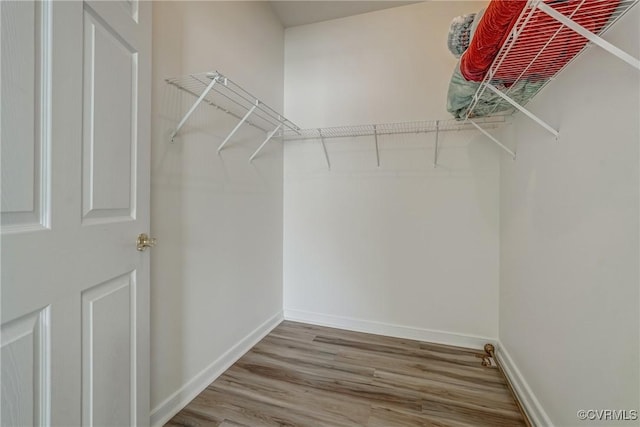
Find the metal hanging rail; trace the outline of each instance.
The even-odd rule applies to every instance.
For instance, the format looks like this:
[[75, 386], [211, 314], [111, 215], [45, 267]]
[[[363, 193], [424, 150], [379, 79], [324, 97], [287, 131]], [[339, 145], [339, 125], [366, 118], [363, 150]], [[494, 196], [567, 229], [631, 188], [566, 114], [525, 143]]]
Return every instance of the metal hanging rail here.
[[[476, 108], [486, 90], [493, 92], [501, 98], [489, 115], [493, 114], [504, 101], [529, 117], [557, 138], [559, 132], [523, 106], [531, 99], [571, 62], [584, 51], [590, 42], [599, 46], [640, 71], [640, 61], [600, 37], [640, 0], [620, 0], [616, 3], [588, 0], [552, 3], [541, 0], [529, 0], [516, 22], [509, 36], [496, 57], [475, 94], [472, 102], [466, 113], [465, 122], [473, 123]], [[539, 83], [527, 100], [520, 104], [510, 95], [513, 90], [527, 83], [527, 78]], [[494, 137], [483, 131], [490, 139], [515, 158], [514, 154]], [[559, 57], [573, 51], [573, 56], [563, 65], [558, 66]], [[539, 34], [546, 31], [552, 32], [549, 38], [541, 44]], [[597, 35], [577, 22], [587, 22], [591, 28], [597, 29]], [[563, 41], [562, 46], [558, 48], [558, 41]], [[532, 39], [534, 43], [524, 43]]]
[[196, 100], [180, 121], [171, 135], [172, 143], [181, 129], [201, 103], [206, 103], [226, 113], [239, 120], [237, 124], [218, 147], [219, 153], [239, 129], [245, 123], [263, 131], [267, 134], [266, 138], [250, 158], [251, 162], [274, 136], [282, 136], [284, 130], [293, 134], [300, 134], [300, 128], [288, 119], [234, 82], [219, 72], [211, 72], [201, 73], [166, 79], [167, 83], [196, 97]]
[[[441, 132], [451, 131], [478, 130], [486, 134], [486, 129], [495, 129], [506, 123], [506, 116], [490, 116], [466, 122], [453, 119], [379, 124], [359, 125], [309, 129], [299, 129], [298, 132], [286, 131], [282, 134], [284, 141], [316, 140], [320, 141], [328, 168], [331, 168], [329, 155], [325, 141], [334, 138], [373, 137], [375, 146], [377, 166], [380, 167], [380, 155], [378, 143], [379, 136], [407, 134], [435, 133], [435, 142], [433, 164], [437, 167], [437, 158], [439, 147], [438, 139]], [[501, 144], [498, 144], [514, 156], [513, 152]]]

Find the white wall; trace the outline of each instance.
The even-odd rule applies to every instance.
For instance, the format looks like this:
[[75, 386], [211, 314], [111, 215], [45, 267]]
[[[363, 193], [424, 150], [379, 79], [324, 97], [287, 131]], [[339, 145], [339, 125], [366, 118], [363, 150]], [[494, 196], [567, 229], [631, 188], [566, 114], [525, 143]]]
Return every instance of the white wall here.
[[[577, 409], [637, 409], [640, 400], [639, 343], [639, 156], [640, 78], [636, 70], [596, 47], [592, 47], [530, 103], [530, 108], [561, 131], [558, 142], [522, 115], [503, 137], [516, 145], [517, 161], [503, 160], [501, 174], [501, 202], [500, 341], [546, 412], [539, 417], [546, 425], [549, 421], [558, 426], [578, 425]], [[637, 7], [604, 37], [639, 58], [639, 33], [640, 11]]]
[[219, 70], [273, 107], [282, 111], [284, 31], [267, 2], [154, 2], [153, 84], [152, 233], [159, 240], [152, 252], [151, 394], [153, 419], [156, 423], [176, 409], [213, 375], [278, 319], [282, 309], [282, 143], [270, 143], [251, 166], [247, 160], [264, 138], [264, 134], [248, 126], [243, 127], [219, 156], [215, 149], [237, 122], [204, 104], [188, 122], [175, 144], [170, 144], [168, 135], [195, 99], [164, 83], [164, 78], [209, 70]]
[[[326, 141], [332, 168], [328, 171], [319, 141], [287, 143], [285, 147], [284, 220], [284, 304], [287, 317], [382, 333], [478, 346], [485, 338], [497, 338], [499, 226], [498, 222], [499, 152], [475, 132], [441, 133], [439, 168], [432, 168], [434, 134], [380, 137], [381, 167], [377, 169], [373, 138]], [[287, 29], [285, 37], [285, 114], [302, 127], [314, 127], [436, 119], [446, 119], [446, 90], [456, 59], [447, 51], [446, 38], [450, 20], [460, 14], [479, 10], [481, 2], [427, 2], [341, 19]]]
[[437, 1], [405, 6], [287, 29], [285, 40], [285, 107], [288, 116], [304, 128], [387, 122], [398, 122], [449, 118], [446, 108], [446, 96], [449, 82], [456, 60], [447, 48], [447, 36], [451, 19], [462, 14], [476, 12], [485, 5], [484, 1]]

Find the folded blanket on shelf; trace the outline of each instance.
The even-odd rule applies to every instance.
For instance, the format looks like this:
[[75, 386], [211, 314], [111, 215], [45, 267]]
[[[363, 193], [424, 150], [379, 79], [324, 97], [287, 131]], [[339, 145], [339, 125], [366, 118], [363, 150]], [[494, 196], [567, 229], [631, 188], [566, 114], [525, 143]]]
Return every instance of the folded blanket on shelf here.
[[[473, 98], [480, 86], [480, 82], [468, 81], [462, 76], [459, 66], [456, 66], [450, 83], [447, 101], [447, 109], [456, 119], [461, 120], [465, 118], [467, 110], [473, 101]], [[497, 113], [509, 113], [514, 111], [514, 107], [489, 89], [485, 89], [480, 97], [473, 111], [472, 117], [479, 117], [486, 116]], [[523, 104], [536, 94], [547, 80], [535, 80], [521, 79], [509, 88], [508, 96], [519, 104]], [[498, 89], [507, 90], [504, 86], [498, 84]]]

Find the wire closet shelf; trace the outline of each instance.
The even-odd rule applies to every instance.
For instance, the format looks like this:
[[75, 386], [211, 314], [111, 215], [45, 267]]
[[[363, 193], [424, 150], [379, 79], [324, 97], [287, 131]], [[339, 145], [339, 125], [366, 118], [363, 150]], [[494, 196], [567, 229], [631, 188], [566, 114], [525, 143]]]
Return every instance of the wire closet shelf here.
[[[439, 143], [439, 133], [449, 131], [460, 131], [477, 129], [499, 144], [485, 129], [491, 129], [496, 128], [506, 123], [506, 118], [503, 114], [489, 117], [480, 118], [475, 121], [470, 120], [466, 122], [453, 119], [374, 124], [342, 126], [321, 128], [303, 129], [296, 133], [288, 131], [283, 132], [282, 136], [284, 141], [320, 140], [322, 146], [328, 170], [332, 168], [325, 142], [326, 139], [337, 138], [372, 137], [375, 147], [377, 166], [380, 167], [380, 158], [378, 136], [409, 134], [435, 133], [435, 139], [433, 159], [433, 167], [437, 166]], [[508, 148], [503, 147], [514, 155]]]
[[[284, 131], [282, 135], [285, 140], [294, 141], [298, 140], [315, 139], [345, 138], [354, 137], [371, 137], [387, 135], [414, 134], [437, 132], [471, 130], [475, 129], [471, 123], [452, 119], [444, 120], [432, 120], [390, 123], [354, 125], [318, 128], [300, 129], [299, 132]], [[485, 129], [495, 128], [505, 123], [506, 121], [505, 117], [497, 115], [489, 117], [478, 118], [475, 123], [482, 124]]]
[[[489, 115], [501, 110], [509, 104], [513, 111], [519, 110], [558, 138], [558, 131], [528, 110], [524, 106], [560, 72], [591, 44], [596, 44], [640, 71], [640, 61], [600, 37], [640, 0], [593, 0], [571, 1], [530, 0], [519, 16], [510, 33], [478, 88], [466, 113], [465, 121], [475, 120], [476, 112], [483, 95], [488, 90], [501, 98], [495, 104]], [[526, 85], [532, 91], [529, 97], [519, 103], [514, 100], [514, 88], [521, 88]]]
[[189, 118], [201, 103], [205, 103], [239, 120], [237, 124], [218, 147], [219, 153], [238, 130], [245, 123], [267, 133], [266, 139], [248, 160], [252, 161], [272, 138], [285, 130], [295, 133], [300, 133], [300, 128], [291, 121], [236, 83], [217, 71], [213, 71], [169, 78], [164, 81], [195, 97], [196, 101], [182, 118], [171, 135], [172, 142]]
[[[302, 129], [227, 77], [217, 71], [192, 74], [165, 79], [167, 83], [193, 96], [196, 100], [180, 121], [170, 136], [173, 142], [178, 133], [201, 103], [207, 104], [233, 117], [239, 121], [222, 142], [217, 149], [219, 153], [242, 125], [247, 124], [261, 130], [267, 134], [265, 139], [248, 161], [252, 161], [272, 138], [279, 137], [286, 141], [317, 139], [321, 141], [327, 162], [330, 167], [329, 159], [324, 140], [330, 138], [372, 136], [375, 140], [378, 165], [380, 165], [378, 145], [378, 136], [404, 134], [436, 133], [436, 145], [434, 157], [434, 166], [436, 161], [438, 137], [439, 132], [470, 130], [475, 127], [487, 135], [486, 131], [474, 122], [463, 122], [452, 119], [343, 126], [322, 128]], [[487, 129], [496, 128], [505, 122], [504, 116], [494, 116], [476, 120]]]

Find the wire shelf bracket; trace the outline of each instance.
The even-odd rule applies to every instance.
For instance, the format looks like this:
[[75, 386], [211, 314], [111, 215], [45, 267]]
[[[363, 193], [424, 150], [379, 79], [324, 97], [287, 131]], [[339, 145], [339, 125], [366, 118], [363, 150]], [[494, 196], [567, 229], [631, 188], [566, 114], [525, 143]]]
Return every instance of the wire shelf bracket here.
[[249, 162], [252, 162], [253, 160], [259, 153], [263, 148], [273, 137], [280, 129], [282, 126], [282, 124], [280, 124], [270, 133], [269, 133], [267, 137], [262, 143], [259, 147], [252, 155], [249, 160]]
[[486, 87], [495, 93], [514, 107], [533, 120], [541, 126], [552, 134], [557, 140], [558, 138], [559, 132], [537, 116], [527, 109], [512, 99], [501, 91], [495, 87], [490, 83], [486, 83]]
[[436, 122], [435, 142], [434, 146], [433, 167], [435, 168], [437, 167], [438, 151], [439, 138], [440, 126], [440, 122], [438, 119]]
[[469, 122], [482, 133], [486, 136], [496, 144], [502, 149], [511, 155], [511, 157], [515, 160], [516, 156], [515, 152], [514, 152], [503, 144], [492, 135], [484, 129], [473, 120], [471, 119], [467, 119], [468, 123]]
[[325, 142], [324, 137], [322, 133], [322, 129], [318, 129], [318, 132], [320, 137], [320, 141], [322, 146], [326, 161], [328, 170], [330, 170], [331, 166], [329, 157]]
[[266, 133], [266, 138], [259, 147], [251, 156], [249, 160], [251, 163], [269, 141], [276, 137], [282, 137], [285, 131], [299, 135], [301, 131], [299, 127], [240, 86], [222, 74], [214, 71], [166, 79], [166, 82], [191, 95], [197, 97], [195, 101], [182, 118], [170, 136], [172, 142], [201, 103], [206, 103], [227, 114], [240, 120], [224, 139], [217, 149], [218, 154], [225, 147], [240, 128], [246, 123]]
[[373, 125], [374, 131], [374, 135], [375, 149], [376, 153], [377, 167], [380, 167], [380, 160], [379, 149], [378, 140], [377, 125]]
[[220, 152], [231, 138], [238, 130], [247, 120], [252, 113], [254, 112], [258, 105], [258, 103], [255, 104], [257, 105], [252, 106], [245, 115], [240, 121], [227, 136], [220, 145], [217, 150], [218, 154]]
[[192, 106], [183, 117], [180, 121], [176, 128], [172, 133], [170, 137], [172, 142], [174, 142], [177, 135], [180, 130], [198, 106], [213, 88], [218, 81], [218, 76], [215, 76], [211, 81]]

